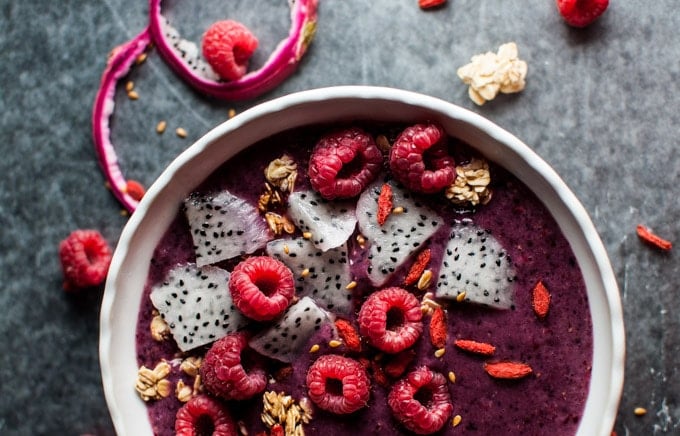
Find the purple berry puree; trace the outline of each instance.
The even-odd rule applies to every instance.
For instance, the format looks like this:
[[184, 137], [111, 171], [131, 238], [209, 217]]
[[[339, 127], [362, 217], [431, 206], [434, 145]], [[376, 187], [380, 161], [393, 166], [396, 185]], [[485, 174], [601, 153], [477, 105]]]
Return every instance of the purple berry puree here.
[[[453, 415], [460, 415], [463, 420], [455, 428], [449, 420], [438, 434], [473, 434], [572, 435], [576, 432], [587, 397], [592, 359], [592, 325], [583, 277], [570, 246], [551, 215], [530, 189], [506, 171], [491, 163], [493, 198], [488, 204], [473, 210], [453, 206], [439, 196], [426, 196], [421, 199], [450, 223], [457, 219], [471, 218], [477, 226], [490, 230], [511, 257], [516, 273], [514, 307], [508, 310], [499, 310], [463, 303], [450, 303], [447, 309], [448, 337], [445, 355], [435, 358], [428, 331], [429, 316], [424, 316], [424, 333], [415, 346], [417, 356], [408, 369], [424, 364], [446, 376], [452, 370], [456, 381], [448, 385], [454, 408]], [[309, 189], [306, 171], [309, 154], [317, 138], [329, 130], [329, 126], [314, 126], [282, 133], [253, 146], [222, 166], [197, 189], [213, 191], [226, 188], [256, 205], [264, 183], [263, 170], [270, 161], [286, 153], [293, 157], [299, 167], [296, 189]], [[176, 264], [194, 260], [188, 226], [178, 204], [178, 215], [155, 250], [142, 299], [137, 328], [137, 354], [139, 364], [153, 368], [160, 359], [171, 360], [181, 356], [172, 339], [161, 342], [152, 339], [149, 330], [152, 308], [149, 297], [152, 285], [160, 281], [166, 272]], [[303, 427], [306, 435], [365, 434], [408, 434], [391, 415], [387, 403], [389, 388], [381, 387], [372, 376], [371, 396], [367, 407], [348, 416], [337, 416], [315, 409], [313, 419]], [[305, 377], [307, 369], [314, 359], [325, 353], [343, 353], [343, 347], [332, 349], [327, 345], [333, 333], [327, 326], [316, 334], [293, 365], [292, 373], [268, 385], [267, 389], [292, 395], [296, 400], [306, 396]], [[167, 398], [147, 403], [150, 419], [157, 435], [173, 435], [175, 414], [182, 404], [172, 395]], [[491, 378], [484, 370], [484, 361], [511, 360], [530, 364], [534, 373], [520, 380], [499, 380]], [[236, 420], [242, 420], [251, 435], [267, 429], [261, 421], [262, 398], [258, 396], [249, 401], [228, 403]], [[540, 320], [532, 311], [532, 288], [540, 279], [550, 291], [552, 298], [548, 316]], [[454, 339], [471, 339], [496, 345], [493, 358], [473, 355], [453, 347]], [[359, 282], [357, 289], [371, 288], [365, 277], [366, 257], [351, 236], [352, 271]], [[450, 226], [446, 226], [430, 240], [433, 267], [441, 260]], [[356, 123], [372, 134], [382, 133], [393, 140], [405, 126]], [[463, 162], [474, 153], [469, 147], [452, 138], [450, 147], [457, 162]], [[384, 287], [401, 284], [407, 271], [397, 271]], [[182, 377], [189, 386], [194, 382], [174, 365], [171, 381]], [[380, 355], [364, 344], [365, 357], [373, 359]], [[218, 264], [230, 271], [236, 262], [232, 260]], [[282, 365], [266, 362], [274, 375]], [[321, 346], [317, 353], [307, 352], [314, 343]], [[355, 301], [354, 322], [361, 301]], [[205, 353], [204, 348], [188, 353], [193, 355]]]

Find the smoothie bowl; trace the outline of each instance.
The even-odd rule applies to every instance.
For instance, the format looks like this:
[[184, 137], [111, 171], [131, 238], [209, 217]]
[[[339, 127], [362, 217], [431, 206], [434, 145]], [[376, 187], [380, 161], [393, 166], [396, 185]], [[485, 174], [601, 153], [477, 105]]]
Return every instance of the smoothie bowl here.
[[478, 434], [610, 435], [623, 384], [624, 334], [619, 294], [606, 252], [585, 210], [557, 174], [520, 140], [482, 117], [446, 102], [411, 92], [375, 87], [338, 87], [301, 92], [261, 104], [218, 126], [179, 156], [150, 188], [123, 231], [112, 262], [102, 306], [100, 356], [106, 399], [118, 434]]

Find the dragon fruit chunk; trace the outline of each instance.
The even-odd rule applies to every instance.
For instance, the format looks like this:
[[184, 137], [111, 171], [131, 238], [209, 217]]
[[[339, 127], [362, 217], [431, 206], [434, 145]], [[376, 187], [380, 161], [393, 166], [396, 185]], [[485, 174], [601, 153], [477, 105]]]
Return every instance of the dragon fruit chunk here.
[[196, 262], [199, 267], [253, 252], [263, 247], [271, 237], [269, 229], [254, 206], [225, 190], [215, 195], [191, 193], [184, 203], [185, 212], [190, 228], [196, 256]]
[[[266, 247], [267, 254], [281, 261], [292, 270], [296, 280], [296, 291], [298, 296], [309, 296], [322, 307], [330, 311], [347, 314], [352, 310], [352, 291], [345, 288], [352, 279], [349, 265], [347, 247], [346, 243], [340, 246], [324, 252], [314, 247], [312, 242], [303, 238], [296, 239], [279, 239], [269, 242]], [[300, 273], [306, 269], [310, 271], [308, 276], [302, 277]]]
[[476, 303], [500, 309], [507, 309], [513, 307], [513, 284], [516, 275], [510, 259], [498, 240], [492, 236], [490, 232], [479, 227], [468, 221], [456, 223], [453, 227], [443, 257], [436, 287], [436, 297], [454, 300], [460, 293], [465, 292], [465, 301]]
[[232, 332], [238, 331], [245, 327], [248, 321], [233, 305], [228, 286], [229, 272], [214, 266], [197, 267], [195, 263], [179, 264], [168, 272], [163, 282], [153, 287], [150, 296], [152, 303], [168, 325], [180, 350], [184, 352], [212, 342]]
[[262, 355], [284, 362], [289, 363], [295, 360], [311, 337], [326, 323], [331, 321], [329, 314], [317, 306], [315, 302], [309, 297], [304, 297], [289, 307], [279, 320], [272, 326], [252, 338], [249, 342], [250, 347]]
[[440, 216], [430, 209], [420, 203], [407, 191], [392, 181], [387, 182], [391, 186], [393, 203], [394, 207], [402, 207], [404, 212], [397, 214], [390, 214], [383, 225], [379, 225], [377, 219], [378, 199], [383, 182], [379, 181], [369, 186], [361, 195], [357, 204], [357, 215], [359, 228], [362, 234], [370, 243], [368, 258], [370, 262], [368, 269], [368, 277], [373, 285], [380, 286], [384, 284], [392, 274], [442, 226], [442, 220]]
[[291, 193], [288, 200], [288, 213], [294, 224], [304, 232], [310, 232], [312, 236], [311, 240], [316, 248], [325, 251], [339, 246], [346, 242], [355, 229], [356, 221], [355, 207], [352, 202], [342, 201], [336, 201], [330, 202], [322, 197], [316, 191], [311, 190]]

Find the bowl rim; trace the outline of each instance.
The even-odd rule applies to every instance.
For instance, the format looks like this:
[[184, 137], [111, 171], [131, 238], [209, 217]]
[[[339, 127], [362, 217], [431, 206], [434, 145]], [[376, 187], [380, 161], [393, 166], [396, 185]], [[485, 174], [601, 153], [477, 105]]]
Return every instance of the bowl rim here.
[[[411, 91], [385, 87], [367, 86], [334, 86], [297, 92], [261, 103], [216, 126], [175, 158], [150, 187], [123, 229], [113, 256], [101, 305], [99, 355], [104, 393], [114, 426], [118, 434], [127, 434], [121, 399], [114, 379], [123, 365], [112, 349], [114, 338], [113, 326], [116, 304], [123, 298], [129, 305], [131, 296], [124, 293], [116, 300], [120, 282], [137, 273], [148, 271], [148, 265], [136, 265], [130, 260], [132, 255], [131, 245], [139, 242], [144, 228], [149, 226], [148, 211], [161, 208], [168, 198], [167, 191], [177, 177], [194, 188], [203, 180], [188, 178], [181, 170], [197, 163], [201, 154], [226, 136], [238, 134], [268, 117], [272, 119], [282, 111], [340, 102], [385, 102], [397, 107], [406, 106], [413, 110], [435, 115], [452, 123], [468, 125], [474, 132], [485, 136], [504, 147], [517, 158], [520, 166], [534, 172], [546, 184], [529, 188], [541, 190], [544, 196], [554, 195], [555, 204], [563, 204], [569, 216], [557, 216], [551, 211], [566, 236], [562, 220], [567, 220], [570, 227], [580, 233], [574, 237], [585, 243], [595, 286], [598, 290], [598, 313], [605, 320], [595, 319], [591, 291], [588, 285], [589, 309], [593, 323], [593, 370], [590, 383], [598, 376], [604, 376], [609, 382], [602, 391], [595, 393], [590, 387], [577, 435], [594, 434], [609, 435], [614, 424], [623, 387], [625, 352], [625, 337], [622, 306], [618, 286], [605, 248], [585, 208], [555, 171], [527, 145], [504, 129], [479, 114], [438, 98]], [[595, 354], [599, 349], [608, 357], [606, 366]], [[237, 145], [231, 155], [248, 147], [251, 143]], [[596, 326], [604, 329], [605, 337], [596, 334]], [[297, 124], [281, 124], [292, 128], [306, 123], [297, 120]], [[577, 256], [585, 279], [584, 260]], [[597, 428], [585, 427], [584, 422], [594, 424]], [[524, 182], [522, 175], [509, 171]], [[546, 199], [535, 191], [540, 200], [545, 203]], [[262, 137], [269, 136], [281, 129], [269, 132]], [[141, 430], [137, 422], [136, 431]]]

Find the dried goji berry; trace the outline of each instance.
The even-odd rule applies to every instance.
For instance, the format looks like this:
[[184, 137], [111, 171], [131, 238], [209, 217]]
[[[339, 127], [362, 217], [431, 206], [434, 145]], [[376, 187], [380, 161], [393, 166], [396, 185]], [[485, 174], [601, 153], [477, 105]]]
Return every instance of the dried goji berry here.
[[409, 270], [404, 280], [404, 285], [407, 286], [411, 285], [417, 282], [427, 267], [430, 261], [431, 256], [431, 252], [429, 248], [426, 248], [419, 253], [415, 261]]
[[384, 372], [390, 377], [395, 379], [401, 377], [405, 373], [407, 368], [416, 357], [415, 351], [409, 349], [392, 356], [391, 357], [384, 367]]
[[271, 427], [270, 431], [270, 435], [273, 436], [284, 436], [285, 432], [283, 427], [281, 424], [277, 423]]
[[421, 9], [425, 9], [432, 8], [443, 5], [447, 1], [445, 0], [419, 0], [418, 4]]
[[465, 351], [477, 354], [488, 356], [493, 355], [496, 347], [490, 344], [482, 342], [478, 342], [473, 340], [464, 340], [460, 339], [456, 340], [454, 344], [459, 348]]
[[642, 225], [637, 225], [637, 233], [640, 238], [647, 243], [665, 251], [669, 251], [672, 247], [672, 243], [669, 241], [662, 238], [655, 234], [648, 228]]
[[430, 339], [432, 344], [436, 349], [440, 349], [444, 348], [446, 344], [447, 334], [447, 327], [445, 313], [441, 307], [437, 307], [434, 311], [431, 317], [430, 322], [429, 330], [430, 334]]
[[335, 326], [341, 339], [342, 339], [346, 347], [350, 351], [357, 352], [361, 352], [361, 341], [360, 336], [358, 332], [354, 326], [348, 321], [343, 319], [337, 319], [335, 322]]
[[500, 379], [517, 379], [522, 378], [532, 373], [532, 369], [529, 365], [520, 362], [502, 361], [503, 362], [485, 363], [484, 366], [484, 370], [492, 377]]
[[551, 299], [551, 295], [547, 289], [540, 280], [533, 289], [532, 294], [532, 304], [534, 312], [539, 318], [544, 318], [548, 313]]
[[134, 180], [127, 180], [125, 188], [125, 193], [131, 197], [135, 200], [140, 201], [145, 193], [145, 188], [138, 182]]
[[389, 386], [390, 383], [385, 373], [383, 368], [378, 361], [371, 361], [372, 365], [373, 375], [375, 382], [379, 385], [385, 387]]
[[393, 207], [392, 192], [392, 187], [388, 184], [383, 184], [378, 198], [377, 221], [380, 226], [384, 224], [391, 212]]

